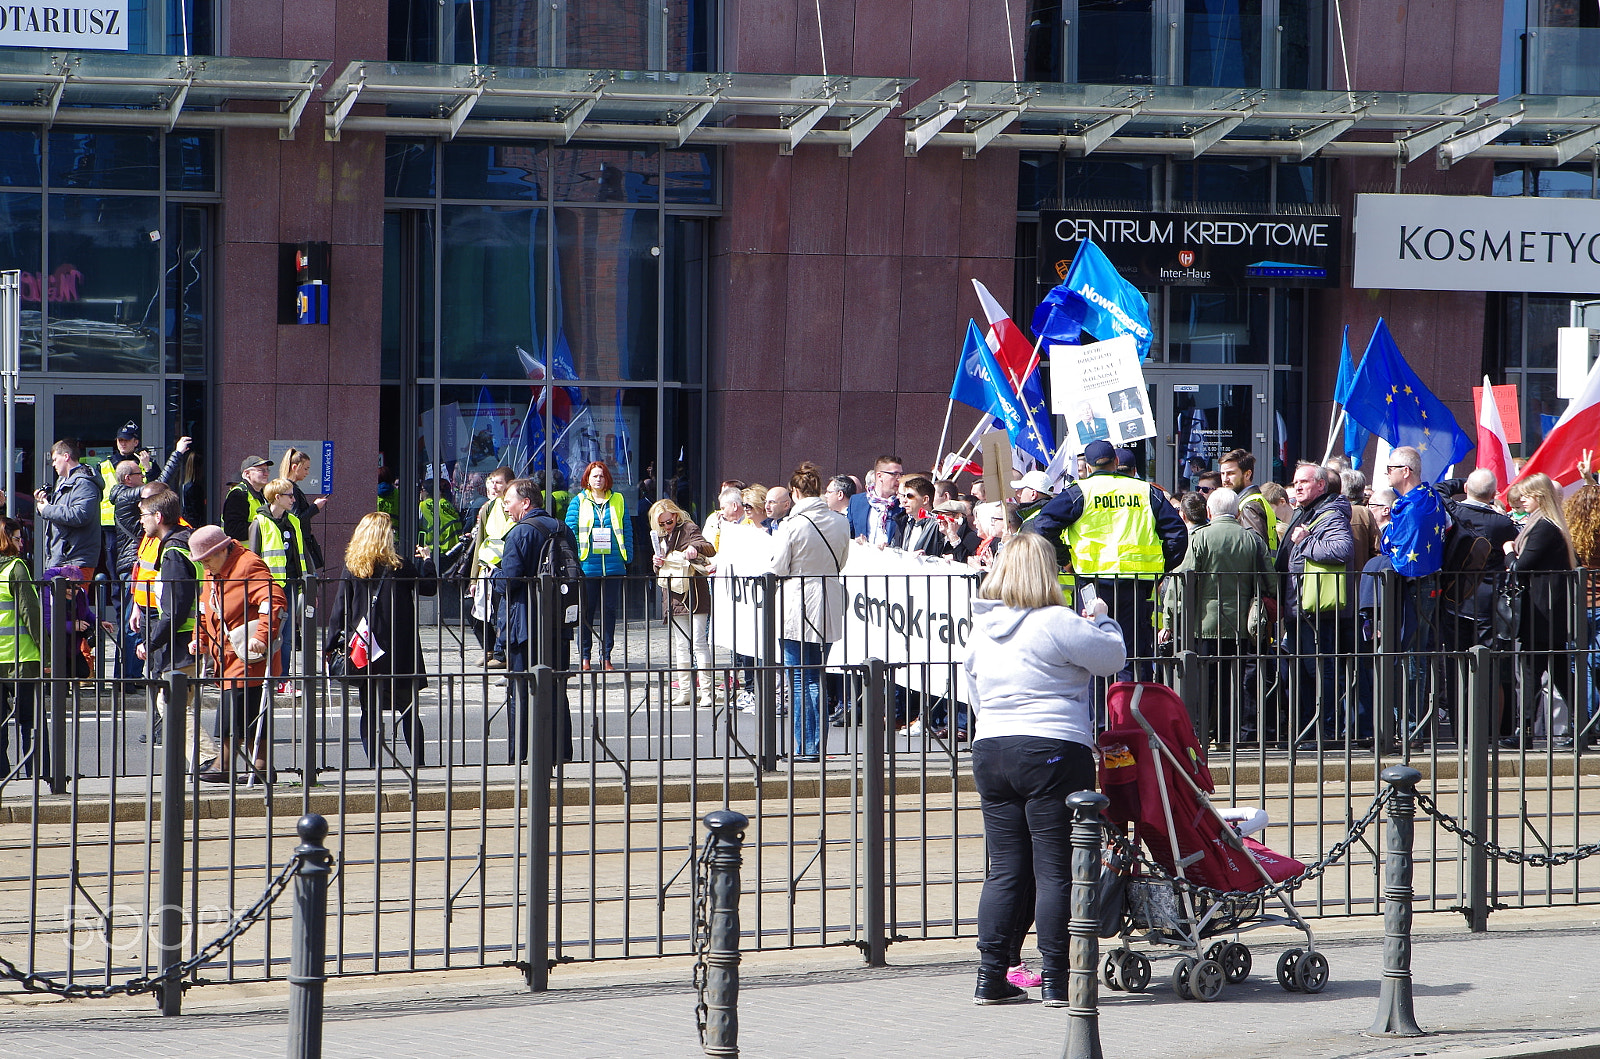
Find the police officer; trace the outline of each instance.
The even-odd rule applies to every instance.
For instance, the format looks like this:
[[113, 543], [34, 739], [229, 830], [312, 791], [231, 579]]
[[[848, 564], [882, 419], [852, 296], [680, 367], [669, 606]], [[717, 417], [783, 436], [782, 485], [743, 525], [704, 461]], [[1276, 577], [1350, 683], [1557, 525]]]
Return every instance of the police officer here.
[[1156, 486], [1119, 471], [1115, 447], [1103, 440], [1089, 443], [1082, 455], [1091, 474], [1072, 484], [1047, 503], [1033, 520], [1030, 528], [1049, 539], [1062, 539], [1070, 548], [1073, 570], [1080, 580], [1094, 581], [1098, 595], [1107, 602], [1112, 617], [1120, 623], [1130, 663], [1118, 678], [1148, 677], [1149, 662], [1134, 662], [1154, 655], [1154, 591], [1157, 579], [1180, 563], [1187, 549], [1187, 529], [1165, 493]]
[[139, 424], [130, 420], [118, 430], [114, 439], [115, 453], [101, 460], [98, 469], [102, 482], [100, 510], [103, 540], [102, 554], [108, 574], [116, 577], [115, 561], [118, 551], [116, 507], [113, 492], [119, 486], [130, 485], [117, 472], [118, 465], [126, 461], [134, 461], [139, 465], [140, 476], [137, 485], [150, 479], [155, 469], [150, 452], [140, 446], [141, 434]]

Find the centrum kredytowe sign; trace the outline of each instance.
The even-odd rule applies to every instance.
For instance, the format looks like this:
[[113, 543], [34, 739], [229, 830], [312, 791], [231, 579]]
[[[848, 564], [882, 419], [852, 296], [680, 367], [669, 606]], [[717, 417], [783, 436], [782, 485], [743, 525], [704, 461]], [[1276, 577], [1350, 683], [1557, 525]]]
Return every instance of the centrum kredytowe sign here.
[[1342, 230], [1340, 217], [1269, 214], [1215, 214], [1072, 210], [1042, 211], [1039, 244], [1041, 280], [1051, 287], [1061, 282], [1081, 241], [1088, 239], [1097, 244], [1124, 277], [1143, 288], [1165, 285], [1200, 287], [1333, 287], [1338, 285]]

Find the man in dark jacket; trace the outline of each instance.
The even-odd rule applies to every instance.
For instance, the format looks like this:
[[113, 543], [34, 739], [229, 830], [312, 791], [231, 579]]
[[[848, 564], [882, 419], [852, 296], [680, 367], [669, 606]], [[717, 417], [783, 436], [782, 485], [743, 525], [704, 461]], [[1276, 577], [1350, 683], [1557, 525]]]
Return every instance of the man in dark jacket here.
[[[181, 526], [182, 502], [179, 494], [167, 489], [139, 502], [140, 522], [145, 534], [160, 541], [157, 564], [156, 606], [145, 608], [140, 622], [146, 638], [135, 648], [153, 679], [156, 698], [154, 742], [160, 742], [167, 707], [165, 679], [173, 672], [181, 672], [193, 678], [196, 674], [193, 647], [193, 631], [199, 586], [198, 571], [189, 554], [189, 528]], [[197, 772], [208, 771], [216, 756], [216, 743], [201, 722], [200, 683], [191, 679], [188, 709], [188, 730], [184, 736], [185, 753], [198, 755], [198, 764], [191, 758], [191, 768]]]
[[99, 477], [89, 468], [80, 463], [82, 445], [73, 438], [56, 441], [51, 450], [51, 464], [57, 475], [55, 486], [49, 494], [42, 488], [35, 491], [36, 517], [45, 525], [46, 567], [75, 566], [87, 570], [86, 580], [91, 577], [100, 560], [102, 551], [101, 504], [102, 489]]
[[[1348, 568], [1354, 548], [1347, 498], [1342, 494], [1339, 473], [1304, 461], [1297, 467], [1291, 490], [1298, 509], [1285, 531], [1276, 560], [1277, 571], [1288, 576], [1282, 605], [1286, 654], [1285, 685], [1298, 692], [1299, 727], [1308, 740], [1314, 735], [1316, 720], [1320, 717], [1323, 741], [1331, 743], [1337, 739], [1337, 722], [1344, 691], [1343, 670], [1334, 657], [1335, 652], [1350, 653], [1355, 645], [1349, 605], [1350, 579]], [[1334, 568], [1328, 571], [1307, 570], [1307, 565]], [[1289, 683], [1308, 674], [1313, 680]]]
[[[538, 576], [541, 550], [554, 533], [571, 533], [567, 527], [539, 505], [539, 492], [530, 479], [518, 478], [506, 487], [502, 501], [514, 524], [505, 536], [500, 564], [493, 574], [493, 591], [498, 603], [501, 637], [507, 653], [508, 684], [506, 708], [508, 719], [508, 762], [526, 762], [528, 751], [528, 673], [531, 661], [548, 664], [556, 671], [553, 728], [553, 762], [560, 763], [572, 761], [571, 720], [564, 674], [570, 666], [570, 644], [562, 626], [560, 606], [547, 611], [555, 625], [547, 630], [541, 628], [539, 600], [533, 585]], [[540, 651], [541, 640], [545, 645], [545, 653]]]

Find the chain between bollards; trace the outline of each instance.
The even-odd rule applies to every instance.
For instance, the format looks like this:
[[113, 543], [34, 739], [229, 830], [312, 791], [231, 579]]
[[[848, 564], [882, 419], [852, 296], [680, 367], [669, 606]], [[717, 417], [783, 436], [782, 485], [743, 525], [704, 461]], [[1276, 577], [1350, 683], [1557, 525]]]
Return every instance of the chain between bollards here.
[[710, 834], [706, 856], [707, 877], [704, 883], [709, 901], [704, 955], [702, 1048], [708, 1056], [733, 1057], [739, 1056], [737, 1007], [740, 933], [739, 906], [741, 887], [742, 844], [749, 821], [745, 815], [729, 810], [716, 810], [703, 819]]
[[1418, 770], [1404, 766], [1394, 766], [1384, 770], [1379, 777], [1393, 789], [1389, 802], [1389, 832], [1387, 838], [1384, 968], [1377, 1016], [1367, 1032], [1371, 1035], [1405, 1037], [1425, 1035], [1415, 1019], [1410, 965], [1413, 888], [1413, 856], [1416, 786], [1422, 777]]
[[1094, 791], [1079, 791], [1066, 799], [1074, 814], [1072, 837], [1072, 882], [1069, 929], [1070, 978], [1068, 1015], [1069, 1021], [1063, 1059], [1101, 1059], [1102, 1053], [1098, 1028], [1098, 977], [1099, 949], [1098, 884], [1101, 871], [1103, 834], [1102, 813], [1109, 803], [1107, 797]]
[[328, 834], [328, 822], [318, 814], [306, 814], [296, 824], [301, 843], [295, 850], [298, 864], [294, 888], [293, 928], [289, 983], [289, 1059], [320, 1059], [322, 1052], [322, 1031], [325, 972], [327, 890], [333, 857], [323, 844]]

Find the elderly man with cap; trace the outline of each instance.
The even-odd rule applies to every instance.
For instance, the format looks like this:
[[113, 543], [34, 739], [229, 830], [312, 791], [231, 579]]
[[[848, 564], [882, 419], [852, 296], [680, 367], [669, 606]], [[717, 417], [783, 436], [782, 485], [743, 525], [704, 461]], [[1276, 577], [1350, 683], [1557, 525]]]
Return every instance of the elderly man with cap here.
[[208, 659], [211, 672], [221, 679], [221, 691], [217, 717], [218, 756], [213, 771], [199, 775], [202, 781], [228, 783], [234, 780], [236, 754], [245, 752], [254, 775], [268, 783], [272, 778], [267, 766], [268, 738], [262, 722], [262, 698], [271, 658], [271, 649], [286, 613], [286, 597], [264, 561], [216, 526], [202, 526], [190, 535], [189, 556], [203, 567], [204, 577], [200, 585], [195, 657]]
[[1073, 569], [1081, 580], [1093, 581], [1123, 631], [1130, 667], [1118, 678], [1127, 680], [1132, 673], [1145, 680], [1154, 651], [1154, 591], [1157, 578], [1178, 566], [1187, 551], [1187, 529], [1165, 493], [1158, 487], [1119, 472], [1115, 447], [1105, 441], [1094, 441], [1084, 448], [1084, 459], [1091, 473], [1063, 490], [1043, 507], [1027, 528], [1050, 539], [1064, 541], [1070, 549]]
[[1018, 479], [1010, 483], [1012, 489], [1016, 491], [1015, 497], [1018, 514], [1024, 523], [1038, 513], [1052, 498], [1053, 492], [1051, 479], [1041, 470], [1031, 470]]
[[253, 455], [245, 457], [240, 466], [240, 482], [230, 489], [224, 500], [222, 512], [222, 527], [231, 538], [241, 543], [247, 542], [250, 527], [259, 511], [267, 504], [261, 492], [272, 478], [272, 461]]

